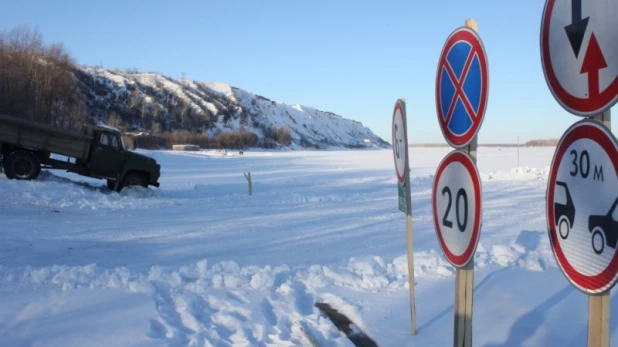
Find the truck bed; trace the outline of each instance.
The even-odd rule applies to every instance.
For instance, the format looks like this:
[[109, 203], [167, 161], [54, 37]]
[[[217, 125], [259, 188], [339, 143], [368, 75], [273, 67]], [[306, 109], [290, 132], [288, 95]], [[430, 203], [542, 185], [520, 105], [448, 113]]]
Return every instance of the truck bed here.
[[33, 121], [11, 116], [0, 114], [0, 143], [4, 143], [53, 153], [80, 159], [87, 159], [93, 136], [91, 130], [82, 132], [43, 124]]

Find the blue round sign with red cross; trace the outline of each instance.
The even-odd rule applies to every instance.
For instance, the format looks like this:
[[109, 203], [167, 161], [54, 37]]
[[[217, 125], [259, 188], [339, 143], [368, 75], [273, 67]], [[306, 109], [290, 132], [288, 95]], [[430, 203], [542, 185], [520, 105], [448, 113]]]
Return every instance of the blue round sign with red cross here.
[[481, 39], [473, 29], [466, 27], [459, 27], [447, 39], [440, 56], [437, 72], [436, 83], [436, 104], [438, 120], [444, 137], [451, 146], [461, 149], [469, 144], [478, 132], [483, 120], [487, 104], [489, 83], [487, 58]]

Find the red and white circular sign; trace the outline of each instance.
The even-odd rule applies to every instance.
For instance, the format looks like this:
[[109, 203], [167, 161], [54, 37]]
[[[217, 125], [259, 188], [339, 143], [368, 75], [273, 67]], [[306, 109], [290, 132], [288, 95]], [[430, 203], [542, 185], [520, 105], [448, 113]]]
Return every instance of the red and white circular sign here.
[[392, 138], [393, 154], [396, 172], [398, 180], [401, 184], [405, 184], [405, 171], [408, 164], [408, 153], [405, 107], [402, 100], [398, 100], [394, 108], [392, 124]]
[[571, 113], [580, 116], [589, 116], [604, 112], [618, 101], [618, 29], [616, 19], [618, 15], [618, 2], [597, 0], [586, 1], [576, 0], [546, 0], [541, 22], [540, 40], [541, 60], [546, 81], [551, 92], [560, 105]]
[[579, 289], [588, 294], [602, 293], [611, 290], [618, 277], [618, 253], [616, 249], [618, 241], [618, 142], [608, 129], [599, 122], [590, 120], [582, 120], [571, 126], [563, 135], [558, 145], [552, 161], [549, 175], [546, 200], [546, 214], [550, 243], [557, 261], [568, 280]]
[[479, 173], [471, 157], [464, 152], [455, 149], [445, 157], [438, 167], [434, 180], [432, 196], [433, 219], [440, 247], [448, 261], [455, 267], [464, 267], [473, 257], [479, 240], [481, 224], [482, 190]]
[[439, 60], [435, 89], [436, 107], [439, 125], [446, 140], [452, 147], [462, 148], [468, 145], [478, 133], [482, 124], [487, 106], [489, 87], [489, 78], [488, 61], [482, 41], [477, 32], [469, 27], [460, 27], [451, 33], [444, 44]]

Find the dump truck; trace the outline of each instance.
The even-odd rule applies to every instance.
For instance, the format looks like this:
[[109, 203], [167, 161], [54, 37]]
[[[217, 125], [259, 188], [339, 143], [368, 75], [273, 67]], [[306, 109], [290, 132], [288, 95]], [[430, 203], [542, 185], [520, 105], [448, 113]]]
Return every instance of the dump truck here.
[[41, 169], [58, 169], [83, 176], [107, 180], [107, 187], [112, 190], [119, 191], [128, 186], [159, 187], [160, 166], [154, 159], [127, 149], [122, 138], [122, 134], [118, 129], [104, 125], [84, 126], [77, 130], [70, 130], [0, 113], [0, 153], [2, 166], [7, 178], [19, 180], [34, 180], [39, 176]]

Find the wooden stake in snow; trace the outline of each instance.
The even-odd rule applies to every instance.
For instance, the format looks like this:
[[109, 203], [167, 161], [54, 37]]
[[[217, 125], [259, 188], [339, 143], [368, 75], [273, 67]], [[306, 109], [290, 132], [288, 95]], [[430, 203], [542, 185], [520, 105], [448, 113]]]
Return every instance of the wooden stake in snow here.
[[248, 173], [244, 173], [244, 175], [248, 182], [248, 193], [250, 197], [252, 194], [252, 187], [251, 174], [249, 171]]

